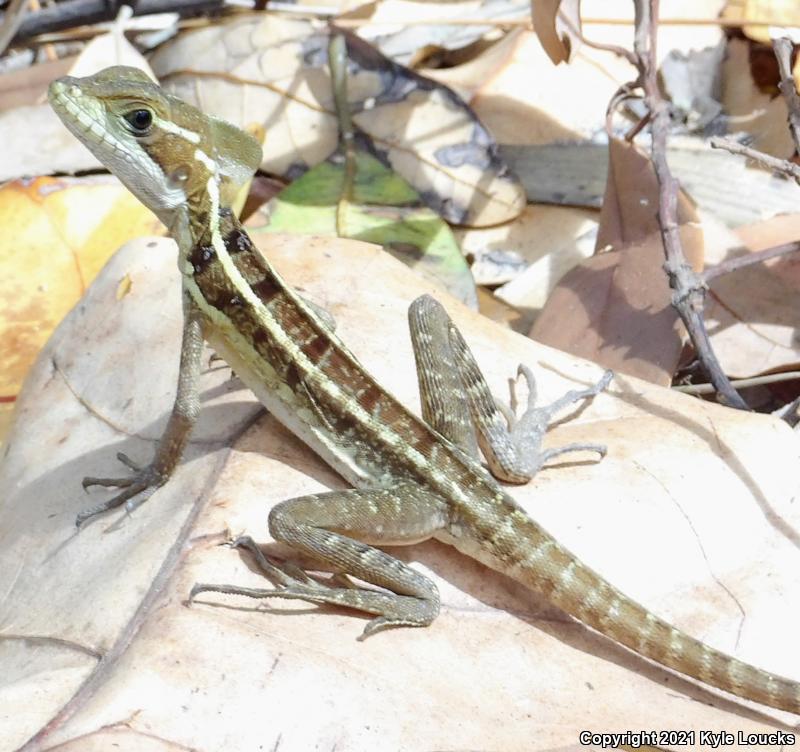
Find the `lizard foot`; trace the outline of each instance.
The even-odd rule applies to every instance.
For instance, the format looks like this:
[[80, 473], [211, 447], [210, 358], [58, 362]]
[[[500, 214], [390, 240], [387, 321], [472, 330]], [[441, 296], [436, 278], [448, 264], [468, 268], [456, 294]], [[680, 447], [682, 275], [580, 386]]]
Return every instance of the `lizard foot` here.
[[[330, 578], [330, 584], [318, 582], [310, 577], [300, 568], [288, 563], [279, 567], [272, 563], [249, 536], [240, 536], [228, 544], [234, 548], [246, 548], [253, 556], [259, 568], [276, 587], [272, 589], [254, 588], [225, 584], [196, 583], [192, 588], [187, 601], [190, 605], [199, 593], [214, 592], [243, 596], [256, 599], [279, 598], [304, 601], [312, 603], [337, 605], [379, 615], [369, 621], [358, 639], [362, 640], [379, 630], [396, 626], [425, 626], [431, 622], [438, 612], [438, 598], [432, 613], [419, 617], [420, 599], [359, 587], [343, 574], [337, 573]], [[416, 613], [411, 619], [410, 613]]]
[[111, 509], [124, 505], [127, 513], [131, 512], [147, 500], [159, 486], [166, 482], [168, 476], [160, 471], [154, 464], [143, 466], [138, 465], [124, 454], [120, 452], [117, 456], [118, 460], [131, 470], [133, 474], [127, 477], [115, 478], [85, 477], [82, 482], [84, 490], [94, 486], [110, 487], [123, 489], [119, 494], [105, 501], [84, 510], [77, 515], [75, 525], [79, 528], [88, 520]]
[[544, 449], [540, 446], [550, 423], [558, 412], [574, 404], [591, 398], [607, 388], [613, 376], [612, 371], [606, 371], [597, 383], [583, 390], [571, 390], [550, 405], [536, 406], [537, 392], [535, 376], [523, 363], [518, 367], [517, 378], [524, 377], [528, 388], [528, 400], [524, 410], [518, 415], [519, 404], [516, 393], [516, 380], [510, 383], [510, 404], [506, 405], [501, 400], [495, 400], [498, 409], [505, 419], [506, 425], [505, 431], [498, 429], [500, 433], [505, 433], [504, 443], [508, 446], [507, 452], [512, 458], [502, 470], [501, 477], [511, 482], [528, 482], [549, 459], [569, 452], [590, 451], [597, 453], [601, 459], [607, 452], [606, 446], [594, 443], [572, 443], [560, 447]]

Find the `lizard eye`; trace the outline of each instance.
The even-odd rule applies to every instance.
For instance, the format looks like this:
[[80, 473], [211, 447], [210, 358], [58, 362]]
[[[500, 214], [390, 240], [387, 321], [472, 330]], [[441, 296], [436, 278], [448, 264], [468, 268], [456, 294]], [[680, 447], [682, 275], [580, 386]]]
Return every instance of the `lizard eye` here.
[[147, 109], [137, 109], [129, 112], [124, 115], [125, 120], [127, 121], [134, 133], [141, 134], [146, 133], [152, 124], [153, 119], [153, 115], [151, 111]]

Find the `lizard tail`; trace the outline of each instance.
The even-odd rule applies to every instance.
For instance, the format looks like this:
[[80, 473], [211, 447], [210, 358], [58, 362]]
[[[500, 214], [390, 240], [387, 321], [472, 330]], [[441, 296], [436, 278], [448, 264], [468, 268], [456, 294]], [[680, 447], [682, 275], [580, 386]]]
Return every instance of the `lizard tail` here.
[[526, 517], [525, 528], [526, 547], [509, 573], [524, 584], [541, 593], [555, 605], [599, 632], [639, 654], [671, 669], [738, 696], [775, 708], [800, 714], [800, 683], [765, 671], [713, 648], [661, 619], [615, 588], [598, 574], [580, 561], [536, 523]]

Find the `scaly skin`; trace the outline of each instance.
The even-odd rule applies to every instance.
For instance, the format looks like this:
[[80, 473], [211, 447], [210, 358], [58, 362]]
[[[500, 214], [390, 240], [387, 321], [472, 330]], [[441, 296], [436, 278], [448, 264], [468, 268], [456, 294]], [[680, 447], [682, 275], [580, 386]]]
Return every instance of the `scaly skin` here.
[[[345, 605], [375, 614], [364, 634], [389, 625], [428, 625], [439, 612], [437, 587], [414, 570], [369, 544], [410, 543], [433, 537], [518, 580], [582, 622], [645, 657], [718, 688], [766, 705], [800, 714], [800, 684], [766, 672], [716, 650], [673, 627], [621, 593], [562, 546], [515, 503], [476, 461], [464, 422], [471, 417], [492, 471], [510, 481], [525, 481], [547, 457], [537, 446], [552, 411], [568, 402], [592, 396], [607, 385], [609, 376], [587, 391], [572, 393], [551, 409], [528, 410], [519, 423], [536, 423], [517, 435], [505, 425], [463, 340], [438, 304], [428, 297], [415, 302], [411, 314], [427, 423], [413, 414], [375, 382], [309, 305], [290, 289], [256, 250], [229, 208], [233, 192], [257, 169], [259, 146], [247, 135], [166, 94], [134, 69], [117, 67], [83, 79], [64, 78], [51, 84], [50, 102], [69, 129], [168, 225], [178, 244], [186, 310], [181, 379], [171, 422], [152, 463], [132, 479], [102, 482], [125, 486], [127, 490], [82, 518], [122, 503], [131, 509], [144, 494], [166, 481], [177, 463], [197, 411], [196, 374], [202, 333], [270, 411], [351, 483], [356, 490], [303, 497], [279, 504], [270, 515], [271, 535], [341, 571], [385, 588], [387, 592], [322, 584], [271, 563], [249, 543], [276, 589], [252, 590], [223, 585], [197, 585], [192, 593], [210, 590]], [[458, 420], [447, 422], [447, 413], [459, 410]]]

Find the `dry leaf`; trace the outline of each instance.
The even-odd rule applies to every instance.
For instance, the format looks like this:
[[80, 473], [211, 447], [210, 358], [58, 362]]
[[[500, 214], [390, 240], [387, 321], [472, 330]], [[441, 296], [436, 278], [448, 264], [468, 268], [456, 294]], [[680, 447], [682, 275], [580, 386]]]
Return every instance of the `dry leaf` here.
[[[21, 98], [31, 103], [0, 112], [0, 131], [15, 148], [0, 151], [0, 181], [55, 173], [70, 173], [99, 168], [100, 164], [87, 148], [70, 134], [46, 102], [46, 91], [50, 80], [65, 74], [80, 76], [90, 75], [111, 65], [128, 65], [140, 68], [153, 77], [152, 72], [143, 56], [119, 33], [109, 33], [98, 36], [88, 43], [79, 56], [70, 59], [68, 71], [60, 65], [46, 64], [34, 68], [31, 74], [32, 83]], [[45, 68], [41, 73], [37, 68]]]
[[527, 325], [517, 330], [528, 331], [536, 315], [544, 305], [553, 288], [568, 270], [593, 253], [599, 212], [571, 207], [560, 207], [529, 204], [521, 216], [513, 222], [491, 228], [455, 231], [463, 252], [467, 255], [475, 257], [494, 251], [513, 251], [527, 262], [527, 268], [494, 292], [497, 297], [517, 309]]
[[98, 169], [100, 165], [87, 149], [74, 138], [47, 104], [16, 107], [0, 114], [0, 132], [13, 141], [14, 149], [0, 149], [0, 181], [6, 181], [28, 176], [93, 169]]
[[[657, 219], [658, 187], [650, 161], [631, 144], [612, 138], [609, 150], [609, 176], [597, 240], [597, 249], [603, 252], [578, 265], [561, 279], [531, 330], [531, 336], [539, 341], [600, 363], [610, 368], [666, 386], [670, 384], [682, 347], [681, 330], [677, 315], [671, 305], [671, 292], [663, 269], [664, 255]], [[678, 220], [682, 245], [688, 262], [699, 271], [703, 261], [702, 234], [694, 211], [686, 196], [679, 195]]]
[[771, 45], [771, 28], [780, 27], [800, 27], [800, 8], [795, 0], [728, 0], [722, 14], [722, 18], [732, 21], [762, 21], [769, 25], [746, 25], [742, 27], [743, 33], [751, 39], [766, 45]]
[[[797, 304], [800, 287], [800, 254], [794, 254], [750, 266], [712, 280], [706, 306], [705, 316], [713, 347], [726, 373], [733, 377], [744, 378], [776, 370], [800, 360], [800, 343], [796, 334], [800, 329], [800, 309]], [[720, 233], [714, 243], [710, 243], [706, 260], [709, 266], [714, 266], [729, 257], [728, 249], [745, 247], [752, 251], [758, 251], [800, 239], [800, 214], [793, 214], [742, 227], [725, 236]]]
[[532, 17], [534, 29], [542, 46], [554, 64], [571, 61], [580, 46], [580, 38], [579, 34], [581, 30], [580, 11], [580, 0], [532, 0]]
[[[596, 248], [600, 251], [619, 250], [629, 245], [640, 242], [661, 231], [657, 220], [658, 202], [658, 184], [650, 160], [634, 145], [612, 137], [609, 144], [609, 169], [607, 185], [601, 215]], [[679, 192], [677, 208], [677, 222], [679, 226], [698, 222], [692, 203], [683, 194]], [[702, 264], [702, 256], [693, 255], [694, 247], [686, 250], [688, 261], [694, 265]]]
[[481, 314], [487, 318], [517, 332], [524, 332], [530, 327], [523, 322], [518, 310], [511, 306], [505, 303], [485, 288], [480, 286], [477, 288], [478, 302], [478, 308]]
[[[337, 16], [337, 25], [348, 20], [360, 20], [357, 32], [359, 37], [368, 41], [393, 61], [415, 68], [419, 62], [440, 51], [460, 50], [476, 43], [488, 34], [501, 35], [502, 31], [493, 23], [503, 19], [518, 20], [529, 9], [529, 0], [460, 0], [456, 2], [418, 2], [414, 0], [383, 0], [363, 4], [347, 14]], [[440, 23], [451, 19], [460, 22], [455, 24]], [[487, 25], [480, 25], [481, 20], [490, 21]]]
[[788, 110], [784, 98], [768, 92], [761, 92], [755, 84], [750, 71], [749, 56], [750, 44], [747, 40], [731, 39], [728, 45], [727, 54], [722, 67], [722, 103], [730, 119], [729, 129], [734, 132], [744, 131], [752, 137], [751, 146], [780, 158], [789, 159], [794, 153], [795, 149], [787, 123]]
[[[392, 551], [436, 580], [442, 594], [443, 612], [429, 629], [396, 629], [357, 643], [365, 618], [351, 612], [299, 604], [253, 602], [209, 593], [189, 609], [184, 600], [196, 580], [266, 586], [250, 560], [220, 544], [230, 532], [246, 532], [267, 544], [266, 516], [277, 500], [343, 485], [333, 473], [267, 416], [245, 431], [257, 409], [251, 396], [217, 366], [203, 375], [204, 406], [189, 457], [175, 477], [129, 518], [113, 514], [74, 535], [74, 514], [106, 492], [79, 490], [82, 475], [117, 473], [113, 454], [119, 449], [142, 461], [149, 458], [173, 399], [179, 337], [179, 281], [171, 243], [138, 241], [117, 255], [49, 345], [26, 387], [16, 431], [0, 467], [0, 622], [3, 667], [0, 684], [4, 744], [14, 750], [36, 734], [28, 749], [145, 750], [154, 742], [170, 748], [211, 750], [410, 749], [485, 749], [526, 752], [573, 747], [580, 729], [659, 729], [672, 717], [686, 730], [768, 731], [790, 717], [732, 699], [652, 665], [591, 632], [523, 588], [435, 542]], [[798, 440], [781, 421], [732, 411], [618, 375], [610, 392], [552, 431], [548, 442], [601, 441], [610, 448], [604, 461], [550, 467], [513, 494], [558, 538], [619, 587], [696, 636], [770, 670], [800, 678], [800, 655], [796, 649], [800, 584], [797, 489]], [[372, 373], [403, 400], [416, 406], [416, 382], [406, 328], [406, 305], [415, 295], [431, 289], [386, 255], [355, 242], [283, 238], [261, 246], [286, 277], [337, 318], [339, 334]], [[520, 360], [535, 368], [543, 401], [597, 378], [600, 370], [498, 327], [449, 300], [445, 301], [499, 394]], [[117, 301], [117, 282], [126, 273], [132, 278], [131, 294]]]
[[673, 126], [682, 124], [688, 132], [703, 135], [725, 124], [720, 97], [721, 64], [727, 48], [727, 39], [721, 38], [715, 47], [708, 47], [686, 53], [675, 49], [663, 60], [659, 72], [659, 79], [664, 92], [664, 97], [670, 102], [670, 116]]
[[[659, 67], [672, 51], [687, 52], [715, 46], [725, 35], [720, 24], [706, 22], [711, 19], [716, 19], [727, 0], [670, 0], [661, 4], [659, 15], [662, 21], [657, 28], [656, 60]], [[633, 37], [634, 4], [628, 0], [581, 0], [581, 14], [583, 19], [595, 19], [592, 23], [585, 25], [584, 33], [590, 40], [606, 44], [613, 44], [632, 49]], [[605, 24], [593, 22], [601, 19], [609, 19], [612, 23]], [[581, 49], [580, 54], [589, 53], [585, 44]], [[698, 19], [702, 22], [698, 24], [690, 23]]]
[[[507, 36], [479, 58], [467, 64], [438, 72], [427, 72], [431, 77], [458, 88], [500, 144], [541, 144], [563, 139], [592, 138], [604, 132], [606, 107], [611, 97], [621, 85], [636, 78], [636, 72], [628, 62], [615, 54], [584, 45], [578, 50], [570, 64], [554, 66], [534, 33], [518, 32]], [[659, 26], [657, 52], [659, 64], [671, 50], [689, 51], [717, 45], [722, 37], [722, 29], [708, 24], [695, 25], [683, 24]], [[633, 6], [630, 0], [582, 0], [581, 11], [583, 18], [633, 19]], [[586, 36], [593, 41], [632, 48], [632, 24], [618, 23], [601, 24], [593, 23], [586, 28]], [[713, 17], [725, 0], [671, 0], [668, 12], [671, 18]]]
[[119, 244], [144, 233], [151, 234], [160, 228], [158, 221], [114, 177], [98, 177], [78, 180], [42, 178], [29, 182], [13, 182], [0, 189], [0, 227], [7, 228], [0, 238], [0, 263], [4, 272], [0, 281], [0, 297], [5, 303], [0, 320], [0, 338], [4, 344], [0, 361], [0, 399], [10, 400], [14, 398], [30, 365], [56, 325], [81, 297], [86, 287]]
[[29, 106], [41, 104], [46, 96], [47, 87], [53, 79], [67, 74], [75, 58], [62, 58], [55, 60], [49, 61], [18, 70], [4, 73], [0, 78], [0, 112], [23, 106]]
[[83, 77], [91, 75], [107, 67], [115, 65], [123, 65], [137, 68], [143, 71], [156, 82], [155, 76], [147, 61], [139, 51], [131, 44], [123, 34], [124, 26], [124, 21], [114, 25], [110, 32], [96, 36], [84, 47], [70, 70], [69, 75], [77, 77]]
[[[700, 209], [733, 227], [756, 222], [778, 214], [793, 212], [800, 203], [800, 187], [795, 182], [748, 165], [748, 161], [721, 149], [711, 149], [705, 140], [688, 137], [670, 139], [667, 155], [670, 168], [683, 189]], [[572, 206], [601, 207], [607, 177], [608, 145], [584, 141], [538, 145], [500, 145], [500, 153], [524, 184], [529, 202]]]
[[471, 253], [472, 260], [470, 270], [477, 286], [495, 286], [504, 284], [518, 277], [527, 268], [528, 263], [521, 254], [514, 250], [499, 248], [495, 249], [479, 249]]
[[497, 41], [483, 49], [479, 55], [457, 65], [445, 68], [422, 68], [421, 72], [427, 77], [440, 82], [452, 89], [466, 101], [470, 102], [478, 91], [497, 76], [513, 59], [523, 33], [522, 29], [512, 29]]
[[[184, 34], [159, 49], [150, 62], [169, 91], [208, 112], [244, 126], [254, 122], [262, 123], [266, 134], [263, 169], [291, 178], [328, 157], [337, 148], [337, 131], [331, 85], [327, 70], [328, 33], [316, 32], [310, 23], [271, 17], [246, 18]], [[390, 61], [357, 37], [348, 36], [348, 97], [355, 125], [371, 139], [377, 154], [416, 189], [435, 210], [452, 223], [482, 226], [510, 220], [521, 212], [526, 202], [521, 185], [497, 156], [494, 139], [465, 104], [448, 89]]]
[[602, 130], [608, 101], [617, 88], [634, 75], [632, 67], [626, 62], [606, 53], [602, 66], [587, 55], [587, 47], [582, 47], [570, 64], [554, 66], [543, 49], [536, 35], [531, 32], [520, 31], [510, 35], [486, 54], [490, 54], [485, 64], [481, 59], [431, 75], [446, 84], [452, 84], [471, 94], [470, 105], [500, 143], [526, 144], [545, 143], [565, 139], [588, 138]]

